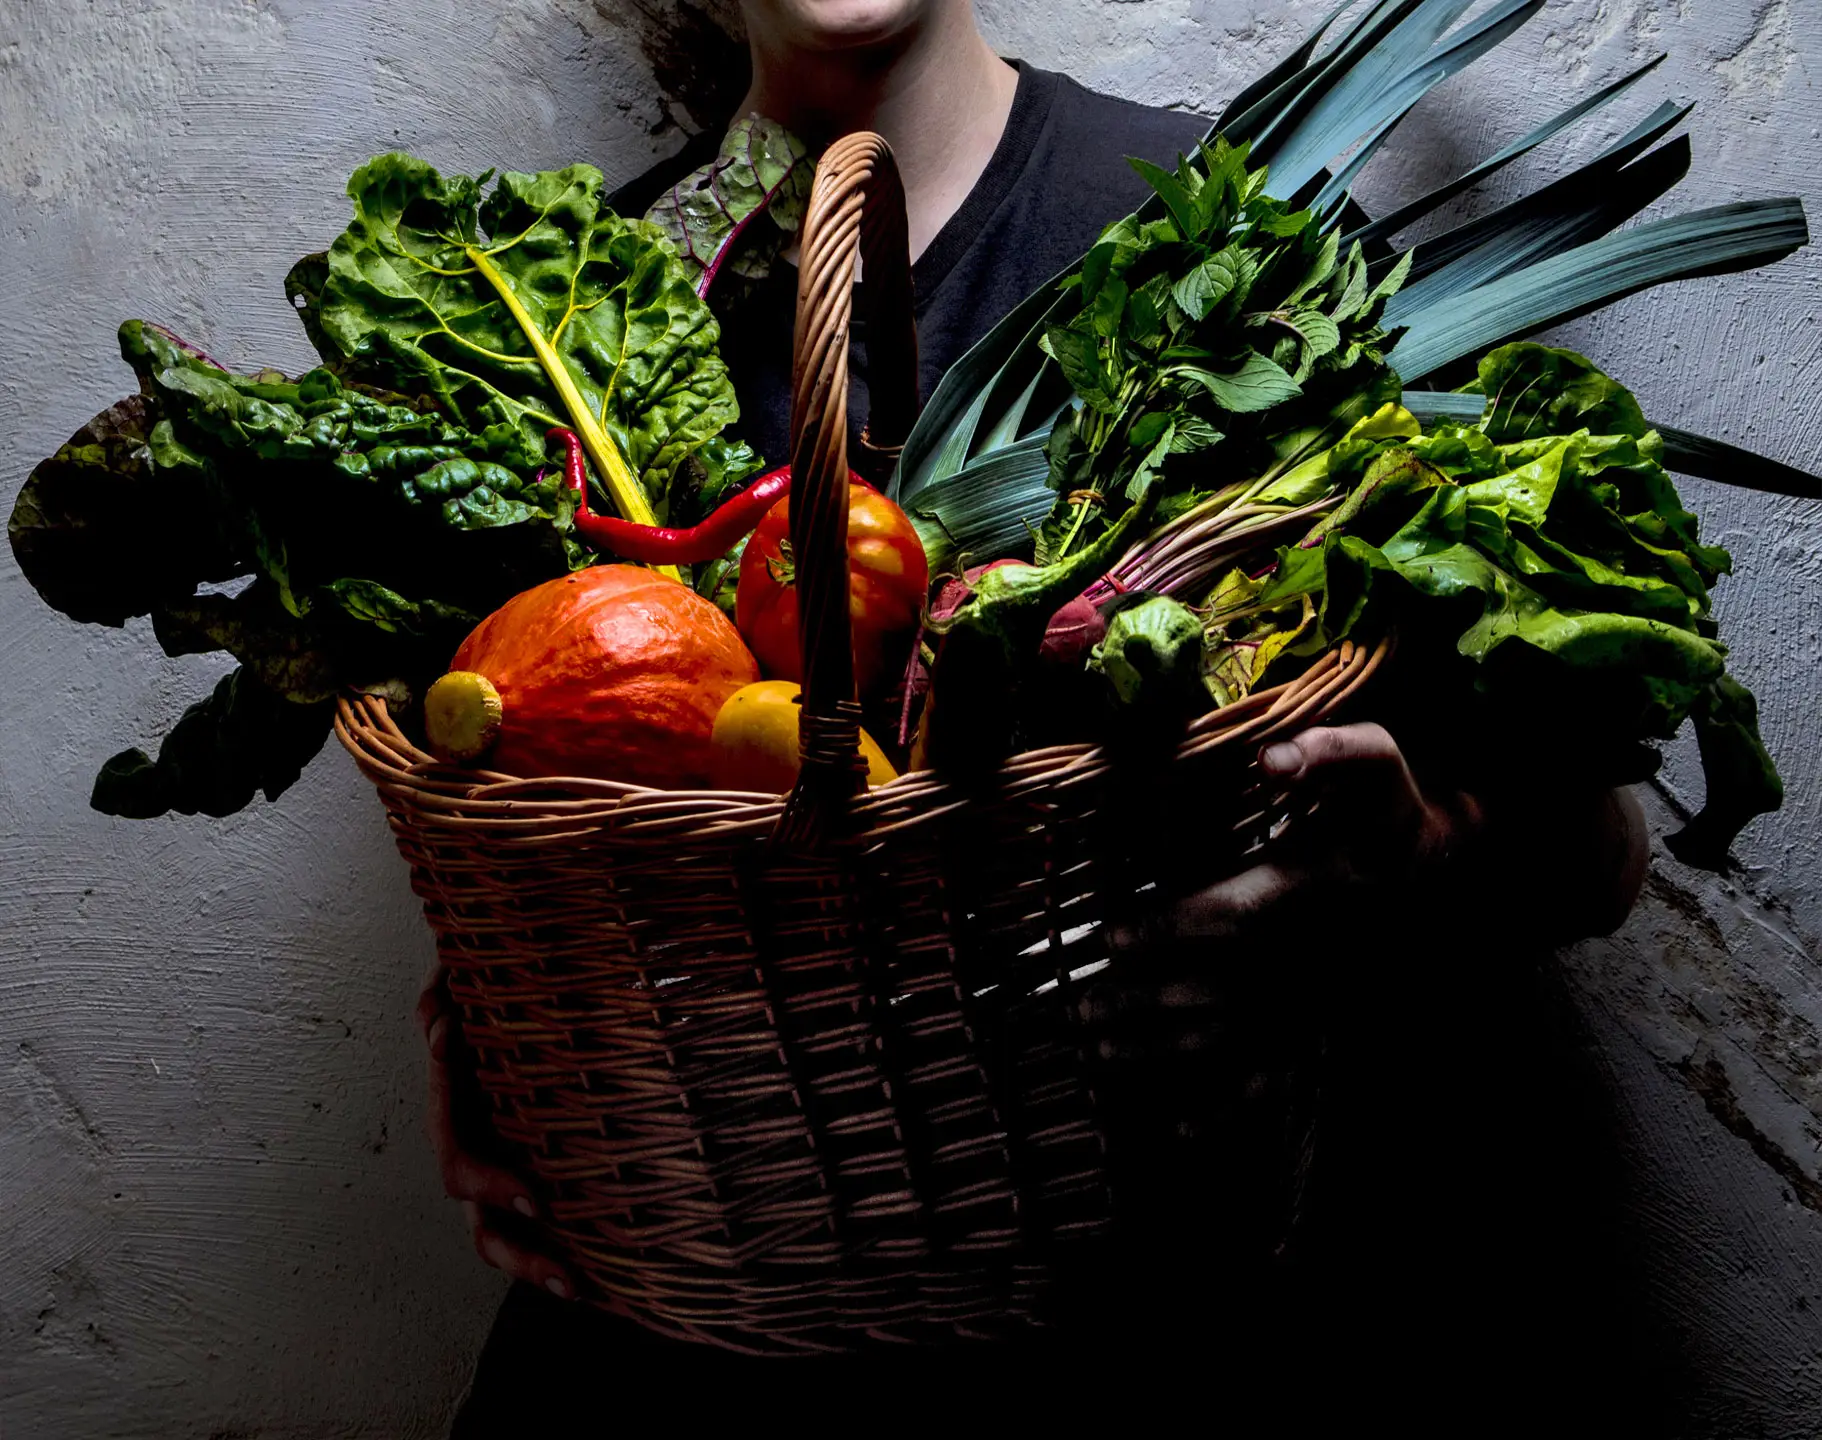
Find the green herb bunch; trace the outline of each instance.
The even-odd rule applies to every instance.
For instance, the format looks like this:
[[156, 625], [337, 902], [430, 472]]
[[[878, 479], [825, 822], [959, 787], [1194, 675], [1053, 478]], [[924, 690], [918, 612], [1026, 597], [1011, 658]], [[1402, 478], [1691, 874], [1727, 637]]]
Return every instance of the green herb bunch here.
[[[1042, 343], [1076, 397], [1062, 408], [1046, 442], [1053, 506], [1036, 533], [1034, 567], [996, 569], [982, 577], [952, 617], [931, 628], [943, 637], [934, 674], [935, 691], [971, 697], [966, 707], [934, 705], [928, 730], [932, 762], [958, 772], [984, 772], [1018, 743], [1027, 688], [1046, 623], [1056, 608], [1102, 578], [1146, 532], [1258, 488], [1335, 444], [1360, 417], [1398, 394], [1401, 386], [1384, 358], [1392, 339], [1378, 321], [1409, 268], [1403, 261], [1375, 287], [1359, 244], [1347, 250], [1312, 210], [1296, 210], [1266, 194], [1267, 171], [1247, 168], [1247, 149], [1216, 140], [1170, 172], [1136, 159], [1133, 164], [1157, 192], [1164, 213], [1111, 225], [1060, 289], [1075, 311], [1069, 322], [1046, 326]], [[1246, 521], [1252, 513], [1232, 507], [1225, 523]]]
[[1150, 221], [1131, 216], [1108, 228], [1063, 288], [1079, 288], [1079, 310], [1068, 323], [1047, 326], [1042, 342], [1081, 401], [1060, 416], [1048, 441], [1049, 481], [1058, 498], [1036, 537], [1039, 565], [1065, 559], [1161, 482], [1160, 519], [1186, 508], [1226, 477], [1260, 473], [1331, 430], [1332, 411], [1361, 396], [1397, 393], [1384, 356], [1394, 338], [1380, 327], [1381, 315], [1409, 271], [1409, 256], [1377, 285], [1370, 284], [1367, 258], [1358, 242], [1343, 253], [1338, 233], [1313, 210], [1296, 210], [1266, 193], [1267, 170], [1247, 168], [1248, 150], [1218, 139], [1171, 172], [1143, 161], [1132, 162], [1156, 191], [1166, 213]]

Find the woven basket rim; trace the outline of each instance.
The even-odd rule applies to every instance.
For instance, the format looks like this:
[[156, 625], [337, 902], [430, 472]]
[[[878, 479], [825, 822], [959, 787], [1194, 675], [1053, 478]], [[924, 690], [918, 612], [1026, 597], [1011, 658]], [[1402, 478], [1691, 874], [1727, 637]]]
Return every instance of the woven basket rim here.
[[[338, 697], [334, 732], [364, 774], [384, 791], [398, 793], [424, 823], [548, 834], [554, 822], [570, 821], [579, 831], [607, 812], [617, 816], [617, 830], [628, 837], [707, 828], [726, 834], [769, 832], [786, 805], [785, 795], [722, 789], [665, 789], [606, 779], [572, 776], [529, 777], [441, 762], [407, 735], [382, 697], [354, 693]], [[1104, 778], [1117, 764], [1105, 746], [1083, 742], [1019, 752], [1008, 759], [986, 785], [966, 789], [932, 769], [909, 772], [852, 799], [849, 823], [876, 837], [936, 817], [987, 793], [999, 799], [1037, 798]], [[1246, 742], [1262, 744], [1330, 716], [1376, 674], [1394, 648], [1391, 636], [1370, 647], [1347, 641], [1325, 653], [1300, 677], [1196, 718], [1169, 763], [1186, 764]]]

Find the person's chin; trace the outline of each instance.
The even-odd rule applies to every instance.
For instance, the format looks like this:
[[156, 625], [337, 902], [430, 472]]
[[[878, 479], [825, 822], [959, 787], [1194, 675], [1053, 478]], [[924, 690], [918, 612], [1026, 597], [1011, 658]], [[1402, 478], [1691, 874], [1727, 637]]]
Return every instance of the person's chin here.
[[865, 48], [889, 44], [903, 37], [930, 6], [930, 0], [788, 0], [804, 42], [829, 50]]

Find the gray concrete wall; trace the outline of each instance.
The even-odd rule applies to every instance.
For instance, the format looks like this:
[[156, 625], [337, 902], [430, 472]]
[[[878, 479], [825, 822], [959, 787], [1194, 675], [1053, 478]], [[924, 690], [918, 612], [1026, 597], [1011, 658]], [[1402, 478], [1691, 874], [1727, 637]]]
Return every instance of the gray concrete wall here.
[[[91, 773], [114, 748], [155, 738], [222, 668], [213, 660], [166, 661], [143, 625], [112, 633], [72, 626], [38, 604], [8, 555], [0, 556], [0, 657], [7, 721], [0, 733], [0, 1431], [10, 1440], [122, 1436], [411, 1436], [439, 1434], [502, 1287], [467, 1251], [458, 1215], [440, 1197], [419, 1124], [421, 1060], [408, 1009], [431, 950], [371, 793], [330, 751], [283, 801], [225, 821], [110, 822], [85, 807]], [[302, 366], [310, 357], [280, 288], [288, 263], [341, 228], [345, 174], [374, 149], [406, 146], [451, 169], [547, 166], [585, 158], [624, 178], [676, 144], [688, 104], [666, 102], [635, 36], [642, 7], [583, 0], [0, 0], [0, 496], [7, 503], [31, 464], [131, 382], [112, 345], [120, 317], [160, 318], [236, 365]], [[1568, 955], [1564, 971], [1608, 1084], [1651, 1291], [1701, 1379], [1698, 1433], [1809, 1436], [1822, 1431], [1821, 929], [1822, 749], [1816, 738], [1822, 634], [1822, 507], [1689, 487], [1741, 568], [1720, 603], [1791, 788], [1787, 809], [1749, 834], [1733, 881], [1695, 876], [1659, 853], [1646, 906], [1621, 937]], [[1367, 191], [1385, 199], [1409, 192], [1435, 153], [1481, 155], [1657, 47], [1674, 52], [1657, 90], [1698, 98], [1696, 168], [1683, 203], [1809, 191], [1822, 157], [1821, 41], [1803, 0], [1558, 0], [1517, 44], [1428, 102]], [[1568, 334], [1638, 387], [1651, 412], [1813, 467], [1822, 463], [1820, 251], [1765, 274], [1688, 285], [1630, 302]], [[1327, 7], [1329, 0], [979, 0], [1000, 48], [1128, 96], [1211, 111]], [[1691, 750], [1678, 746], [1653, 806], [1659, 823], [1700, 794]], [[1568, 154], [1614, 134], [1599, 125]]]

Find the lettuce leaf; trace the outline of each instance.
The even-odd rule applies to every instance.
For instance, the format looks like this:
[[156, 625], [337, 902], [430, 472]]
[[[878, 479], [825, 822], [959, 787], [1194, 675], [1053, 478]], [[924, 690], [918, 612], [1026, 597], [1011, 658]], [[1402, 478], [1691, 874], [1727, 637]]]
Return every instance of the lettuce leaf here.
[[1512, 344], [1491, 352], [1479, 363], [1477, 380], [1468, 390], [1487, 396], [1488, 406], [1479, 427], [1496, 445], [1584, 430], [1600, 435], [1643, 437], [1652, 430], [1633, 394], [1576, 352], [1533, 344]]
[[[1230, 695], [1285, 678], [1335, 642], [1396, 628], [1437, 677], [1460, 664], [1477, 701], [1470, 708], [1483, 760], [1505, 773], [1527, 761], [1543, 770], [1572, 767], [1607, 784], [1642, 779], [1639, 742], [1672, 737], [1693, 717], [1708, 785], [1708, 806], [1670, 845], [1685, 862], [1719, 869], [1742, 826], [1781, 804], [1782, 784], [1759, 736], [1754, 698], [1726, 673], [1726, 653], [1711, 615], [1710, 586], [1732, 567], [1726, 550], [1705, 545], [1660, 461], [1662, 446], [1630, 392], [1578, 355], [1535, 345], [1514, 345], [1482, 361], [1479, 385], [1488, 402], [1476, 426], [1440, 422], [1428, 434], [1384, 443], [1337, 508], [1302, 544], [1281, 548], [1269, 578], [1227, 575], [1209, 598], [1216, 645], [1210, 666]], [[1330, 459], [1306, 468], [1343, 477], [1349, 472], [1342, 445]]]

